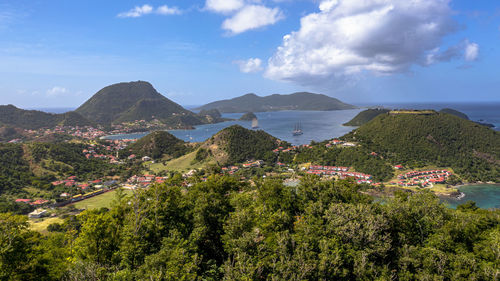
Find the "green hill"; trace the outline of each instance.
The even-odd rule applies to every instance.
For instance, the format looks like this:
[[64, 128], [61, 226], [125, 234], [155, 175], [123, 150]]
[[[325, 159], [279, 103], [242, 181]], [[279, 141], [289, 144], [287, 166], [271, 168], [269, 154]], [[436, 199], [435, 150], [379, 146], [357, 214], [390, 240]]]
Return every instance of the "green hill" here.
[[73, 126], [81, 126], [92, 125], [95, 124], [81, 115], [75, 112], [71, 112], [60, 114], [53, 114], [35, 110], [26, 110], [18, 108], [13, 105], [2, 105], [0, 108], [0, 125], [25, 129], [30, 129], [51, 128], [58, 125]]
[[345, 126], [359, 126], [363, 125], [367, 123], [379, 115], [386, 113], [387, 113], [391, 110], [387, 109], [382, 109], [379, 108], [375, 109], [368, 109], [361, 112], [356, 115], [353, 119], [348, 122], [343, 124]]
[[442, 167], [451, 167], [466, 180], [475, 181], [500, 181], [500, 133], [470, 121], [445, 113], [437, 113], [428, 115], [406, 114], [383, 114], [343, 137], [346, 139], [358, 142], [370, 151], [375, 151], [393, 164], [401, 164], [413, 167], [425, 166], [430, 164]]
[[165, 131], [156, 131], [143, 137], [136, 142], [127, 147], [123, 152], [123, 156], [127, 156], [133, 154], [139, 157], [146, 156], [152, 157], [154, 159], [159, 159], [165, 156], [168, 156], [172, 158], [176, 158], [181, 156], [185, 154], [191, 150], [189, 146], [183, 141], [177, 138], [173, 135]]
[[279, 146], [280, 141], [274, 137], [261, 130], [255, 131], [246, 129], [238, 125], [234, 125], [220, 131], [202, 144], [202, 148], [209, 150], [210, 152], [219, 164], [224, 165], [243, 162], [249, 160], [267, 160], [268, 158], [273, 156], [272, 150]]
[[150, 83], [142, 81], [122, 83], [107, 86], [99, 91], [75, 111], [90, 119], [102, 124], [118, 123], [139, 120], [144, 120], [149, 121], [157, 118], [167, 125], [174, 127], [187, 127], [211, 122], [205, 118], [197, 115], [165, 97], [156, 91]]
[[439, 112], [444, 113], [446, 113], [454, 115], [463, 119], [469, 120], [469, 118], [466, 114], [456, 110], [449, 108], [444, 108], [439, 111]]
[[226, 113], [251, 112], [261, 112], [287, 110], [312, 110], [323, 111], [349, 109], [355, 108], [354, 106], [344, 103], [337, 99], [325, 95], [303, 92], [286, 95], [281, 95], [277, 94], [261, 97], [254, 94], [248, 94], [232, 99], [213, 102], [205, 105], [199, 108], [201, 110], [217, 109], [221, 112]]
[[253, 119], [257, 119], [257, 116], [252, 112], [248, 112], [244, 114], [239, 118], [239, 120], [244, 121], [252, 121]]

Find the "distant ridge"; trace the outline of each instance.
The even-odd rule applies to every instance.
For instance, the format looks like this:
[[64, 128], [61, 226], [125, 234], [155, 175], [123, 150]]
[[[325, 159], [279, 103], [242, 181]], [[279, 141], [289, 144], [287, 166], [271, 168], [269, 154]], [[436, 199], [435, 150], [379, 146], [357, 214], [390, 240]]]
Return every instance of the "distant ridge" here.
[[356, 108], [355, 106], [345, 103], [335, 98], [324, 95], [305, 92], [300, 92], [287, 95], [281, 95], [277, 94], [261, 97], [252, 93], [231, 99], [218, 101], [207, 104], [198, 108], [200, 110], [204, 110], [217, 109], [223, 113], [259, 112], [277, 111], [284, 110], [307, 110], [324, 111], [350, 109]]
[[70, 112], [59, 114], [48, 113], [36, 110], [26, 110], [18, 108], [13, 105], [0, 105], [0, 126], [7, 126], [25, 129], [38, 129], [47, 127], [48, 128], [54, 127], [58, 125], [73, 126], [80, 126], [93, 125], [94, 123], [78, 113], [74, 112]]

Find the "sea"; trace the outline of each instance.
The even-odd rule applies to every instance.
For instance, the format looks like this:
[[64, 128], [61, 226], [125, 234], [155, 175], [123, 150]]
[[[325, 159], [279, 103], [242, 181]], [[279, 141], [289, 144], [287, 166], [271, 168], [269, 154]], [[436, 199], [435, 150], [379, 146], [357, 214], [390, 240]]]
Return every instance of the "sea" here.
[[[332, 111], [287, 111], [255, 113], [259, 121], [259, 128], [278, 138], [289, 142], [295, 145], [308, 144], [312, 141], [321, 141], [342, 136], [356, 128], [341, 125], [349, 120], [368, 107], [382, 107], [394, 109], [432, 109], [439, 110], [443, 108], [451, 108], [467, 114], [471, 120], [478, 121], [495, 125], [495, 130], [500, 131], [500, 101], [485, 103], [390, 103], [368, 104], [357, 104], [360, 109]], [[500, 185], [474, 185], [458, 188], [465, 195], [462, 199], [446, 198], [442, 200], [453, 208], [472, 199], [480, 208], [500, 208]], [[202, 142], [226, 127], [236, 124], [251, 129], [251, 121], [229, 121], [221, 123], [197, 126], [194, 130], [174, 130], [168, 131], [179, 138], [189, 142]], [[145, 136], [149, 132], [131, 134], [107, 136], [106, 139], [136, 139]], [[292, 131], [298, 123], [305, 134], [298, 136], [293, 136]], [[47, 112], [58, 113], [66, 112], [72, 109], [53, 109], [39, 109]], [[223, 114], [223, 117], [234, 119], [241, 117], [242, 113], [234, 113], [230, 114]]]

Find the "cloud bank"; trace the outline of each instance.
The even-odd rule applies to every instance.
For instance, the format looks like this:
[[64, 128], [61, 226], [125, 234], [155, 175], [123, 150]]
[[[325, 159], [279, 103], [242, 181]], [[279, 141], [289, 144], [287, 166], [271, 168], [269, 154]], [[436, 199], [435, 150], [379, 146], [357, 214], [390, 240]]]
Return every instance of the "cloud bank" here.
[[439, 48], [444, 37], [458, 30], [458, 25], [452, 18], [452, 10], [447, 0], [324, 0], [319, 3], [319, 12], [309, 14], [301, 18], [301, 26], [299, 30], [284, 36], [282, 44], [269, 60], [265, 76], [271, 79], [296, 82], [305, 85], [314, 83], [329, 82], [367, 72], [377, 75], [387, 75], [409, 71], [412, 65], [427, 65], [456, 58], [462, 54], [464, 59], [469, 62], [477, 59], [479, 54], [479, 46], [466, 40], [441, 52]]

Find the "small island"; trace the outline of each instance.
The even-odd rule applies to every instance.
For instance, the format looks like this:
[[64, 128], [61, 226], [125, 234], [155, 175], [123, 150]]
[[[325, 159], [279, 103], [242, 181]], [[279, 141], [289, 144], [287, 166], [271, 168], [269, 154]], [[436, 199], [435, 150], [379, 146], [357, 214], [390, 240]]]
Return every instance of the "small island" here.
[[252, 112], [248, 112], [244, 114], [238, 119], [241, 121], [253, 121], [251, 120], [257, 119], [257, 116]]

